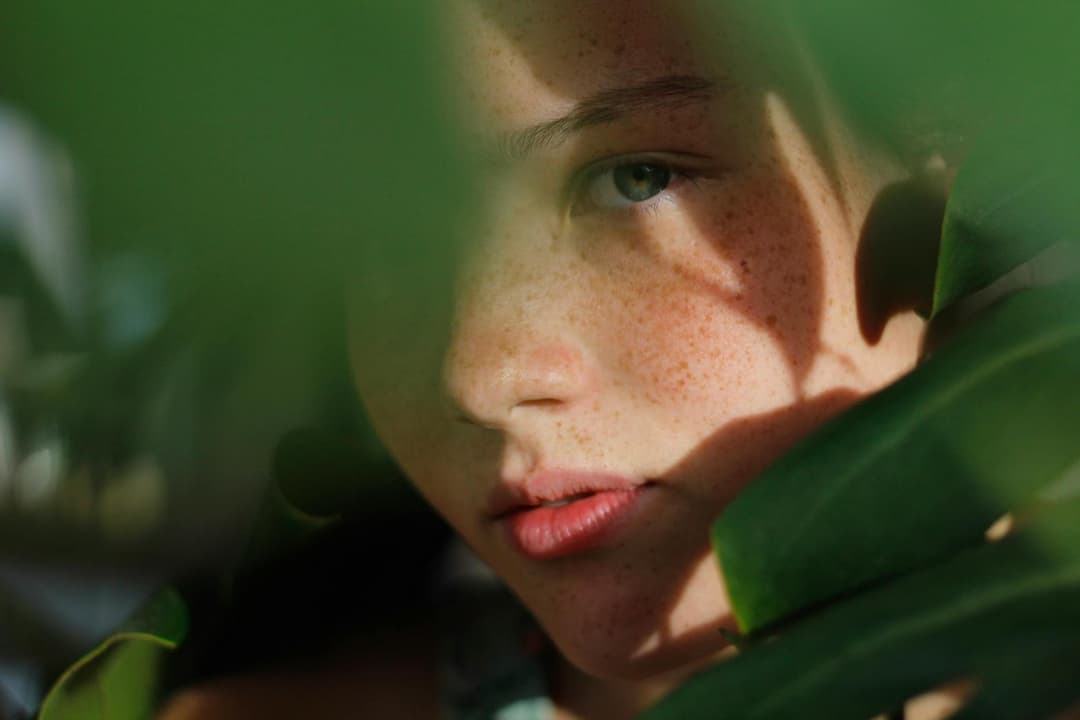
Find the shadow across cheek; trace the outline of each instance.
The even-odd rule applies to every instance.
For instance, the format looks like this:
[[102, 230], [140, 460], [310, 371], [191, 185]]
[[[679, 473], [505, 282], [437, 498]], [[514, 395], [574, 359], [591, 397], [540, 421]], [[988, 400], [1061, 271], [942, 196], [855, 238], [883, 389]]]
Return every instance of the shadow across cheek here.
[[738, 276], [738, 291], [699, 273], [695, 279], [727, 311], [758, 328], [773, 341], [785, 360], [791, 385], [802, 398], [804, 383], [818, 355], [825, 350], [822, 338], [825, 298], [825, 272], [820, 232], [797, 183], [770, 144], [763, 117], [750, 123], [751, 129], [738, 141], [750, 144], [745, 166], [735, 170], [729, 182], [705, 201], [687, 204], [689, 219], [699, 235], [708, 239], [713, 252]]
[[[774, 411], [734, 420], [718, 429], [665, 475], [680, 480], [671, 491], [688, 495], [700, 514], [684, 518], [662, 545], [641, 552], [624, 568], [607, 565], [596, 567], [591, 582], [609, 588], [602, 606], [576, 605], [580, 617], [569, 625], [586, 633], [587, 637], [559, 638], [572, 661], [597, 674], [643, 679], [680, 669], [691, 668], [722, 650], [726, 644], [720, 629], [737, 629], [723, 597], [703, 596], [700, 573], [711, 552], [708, 539], [709, 523], [776, 458], [809, 432], [858, 400], [856, 393], [838, 390]], [[538, 615], [550, 621], [549, 630], [568, 632], [565, 611], [574, 598], [557, 598], [541, 604]], [[697, 608], [688, 626], [685, 609], [689, 606]], [[709, 592], [714, 592], [714, 585], [706, 583]]]
[[688, 478], [713, 499], [716, 515], [746, 486], [784, 453], [815, 430], [859, 401], [862, 396], [852, 390], [836, 389], [767, 413], [735, 419], [715, 431], [668, 472], [671, 477]]

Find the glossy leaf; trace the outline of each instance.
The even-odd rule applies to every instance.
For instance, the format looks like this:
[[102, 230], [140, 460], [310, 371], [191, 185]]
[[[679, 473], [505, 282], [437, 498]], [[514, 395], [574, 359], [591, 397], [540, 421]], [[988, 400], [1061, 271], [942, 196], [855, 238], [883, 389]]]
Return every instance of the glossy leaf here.
[[[957, 679], [976, 678], [1000, 669], [1002, 657], [1076, 657], [1080, 650], [1080, 504], [1073, 503], [1048, 510], [1036, 523], [1005, 540], [962, 551], [949, 560], [841, 602], [795, 625], [785, 634], [696, 676], [646, 715], [646, 720], [693, 720], [697, 718], [809, 718], [862, 720], [902, 704], [907, 699]], [[1080, 697], [1080, 664], [1061, 667], [1054, 686], [1062, 689], [1052, 704], [1061, 705]]]
[[119, 630], [80, 659], [61, 675], [45, 698], [39, 714], [40, 720], [143, 720], [150, 717], [153, 709], [157, 666], [163, 651], [176, 648], [187, 633], [188, 619], [185, 603], [175, 591], [167, 589], [160, 592]]
[[1073, 287], [1029, 291], [1001, 303], [907, 377], [838, 418], [790, 452], [751, 484], [713, 525], [713, 539], [740, 629], [751, 632], [840, 594], [934, 560], [979, 541], [993, 521], [1011, 509], [1030, 500], [1041, 487], [1062, 475], [1080, 454], [1076, 438], [1080, 422], [1080, 403], [1062, 401], [1080, 391], [1080, 316]]
[[[941, 241], [933, 304], [935, 316], [972, 293], [983, 290], [1054, 245], [1080, 243], [1080, 206], [1075, 202], [1080, 193], [1080, 144], [1065, 141], [1073, 132], [1054, 124], [1039, 129], [1027, 127], [985, 139], [978, 151], [964, 164], [951, 189]], [[1080, 269], [1075, 250], [1040, 266], [1037, 262], [1030, 272], [1014, 281], [1032, 283], [1052, 281]]]

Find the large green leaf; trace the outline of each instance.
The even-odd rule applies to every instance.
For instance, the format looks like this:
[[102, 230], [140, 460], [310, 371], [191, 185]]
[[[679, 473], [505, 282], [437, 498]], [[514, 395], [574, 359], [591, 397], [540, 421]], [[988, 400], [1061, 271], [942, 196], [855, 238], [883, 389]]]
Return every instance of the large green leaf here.
[[1080, 403], [1066, 401], [1080, 391], [1080, 320], [1076, 287], [1068, 286], [1024, 292], [1000, 303], [910, 375], [851, 410], [796, 447], [747, 488], [713, 525], [713, 538], [740, 629], [752, 631], [846, 591], [920, 565], [978, 541], [991, 523], [1005, 512], [1028, 501], [1039, 488], [1058, 477], [1079, 457]]
[[185, 604], [175, 591], [167, 589], [157, 594], [118, 631], [77, 661], [60, 676], [45, 698], [39, 713], [39, 720], [146, 720], [151, 716], [154, 706], [158, 665], [162, 652], [176, 648], [187, 633], [188, 617]]
[[[1071, 503], [1047, 509], [1037, 522], [1005, 540], [962, 551], [949, 560], [837, 604], [797, 624], [776, 640], [756, 645], [741, 656], [697, 675], [646, 715], [647, 720], [711, 718], [809, 718], [862, 720], [902, 704], [904, 700], [953, 680], [1001, 677], [1004, 658], [1080, 658], [1080, 504]], [[1080, 697], [1080, 663], [1057, 667], [1057, 675], [1044, 685], [1058, 689], [1047, 709], [1053, 711]], [[1029, 705], [1017, 717], [1032, 717]], [[1038, 666], [1028, 666], [1026, 682]], [[986, 697], [1001, 696], [993, 688]]]
[[[803, 126], [825, 125], [820, 118], [821, 90], [840, 101], [845, 115], [870, 137], [891, 146], [911, 169], [937, 157], [954, 166], [963, 162], [950, 195], [934, 300], [934, 314], [988, 285], [1053, 243], [1077, 240], [1080, 206], [1074, 201], [1080, 194], [1080, 144], [1074, 141], [1080, 122], [1080, 88], [1071, 72], [1077, 61], [1075, 38], [1080, 30], [1080, 3], [1052, 2], [1030, 6], [1004, 0], [962, 0], [946, 3], [924, 0], [872, 3], [849, 0], [760, 0], [741, 10], [754, 18], [764, 58], [780, 64], [774, 75], [791, 100], [799, 78], [815, 86], [797, 109]], [[908, 247], [910, 238], [896, 237], [897, 247]], [[724, 4], [703, 0], [702, 5]]]
[[[85, 464], [95, 477], [107, 464], [150, 455], [160, 468], [167, 501], [160, 534], [102, 548], [83, 541], [79, 547], [113, 562], [121, 550], [159, 569], [160, 554], [187, 568], [192, 561], [215, 568], [235, 563], [267, 481], [270, 452], [278, 436], [298, 425], [352, 426], [357, 411], [344, 344], [344, 288], [355, 298], [355, 351], [368, 365], [395, 362], [387, 372], [398, 378], [401, 352], [384, 352], [377, 340], [387, 335], [407, 346], [443, 339], [424, 327], [444, 328], [454, 246], [448, 231], [471, 184], [436, 84], [444, 78], [433, 57], [442, 33], [425, 3], [327, 3], [189, 2], [173, 6], [121, 0], [104, 9], [62, 0], [15, 0], [0, 4], [0, 95], [4, 108], [18, 113], [65, 149], [78, 181], [79, 226], [85, 230], [88, 372], [67, 385], [46, 427], [56, 425], [76, 467]], [[42, 536], [81, 539], [87, 532], [59, 512], [35, 522]], [[383, 482], [382, 461], [354, 482], [356, 488]], [[11, 542], [22, 551], [26, 537], [16, 532]]]
[[[933, 302], [935, 316], [972, 293], [983, 290], [1052, 246], [1080, 244], [1080, 173], [1080, 144], [1066, 141], [1074, 132], [1054, 124], [1041, 128], [1024, 127], [987, 138], [959, 172], [950, 193], [941, 242]], [[1060, 252], [1046, 263], [1030, 265], [1028, 272], [1005, 284], [1046, 282], [1056, 275], [1077, 271], [1076, 250], [1070, 253]]]
[[[1077, 676], [1080, 665], [1080, 644], [1057, 637], [1047, 642], [1025, 642], [1029, 639], [1013, 635], [1011, 644], [997, 657], [983, 661], [979, 677], [982, 691], [950, 720], [1012, 720], [1016, 718], [1046, 718], [1055, 717], [1066, 708], [1080, 707], [1080, 683]], [[1065, 627], [1065, 632], [1075, 635], [1075, 631]], [[1007, 633], [1009, 628], [998, 628]], [[1076, 717], [1074, 712], [1066, 717]]]

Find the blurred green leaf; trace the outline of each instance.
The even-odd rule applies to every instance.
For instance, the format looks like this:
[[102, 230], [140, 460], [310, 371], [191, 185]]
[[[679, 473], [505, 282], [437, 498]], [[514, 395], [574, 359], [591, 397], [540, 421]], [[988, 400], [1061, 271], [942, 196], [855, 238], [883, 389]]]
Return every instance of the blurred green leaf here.
[[310, 541], [316, 534], [337, 524], [341, 517], [337, 515], [317, 515], [306, 512], [292, 503], [274, 483], [269, 489], [260, 507], [241, 562], [239, 566], [257, 565], [297, 547], [306, 541]]
[[1075, 430], [1080, 426], [1080, 404], [1061, 400], [1075, 397], [1080, 387], [1080, 309], [1075, 286], [1028, 291], [1002, 302], [908, 376], [827, 425], [774, 464], [731, 504], [713, 526], [713, 540], [740, 628], [750, 633], [821, 601], [938, 558], [979, 541], [994, 519], [1029, 501], [1040, 488], [1061, 476], [1080, 454]]
[[[961, 169], [951, 189], [941, 241], [933, 304], [935, 315], [974, 292], [982, 290], [1054, 245], [1080, 245], [1080, 172], [1080, 146], [1069, 129], [1054, 126], [1038, 128], [1024, 127], [1021, 131], [989, 137]], [[1080, 269], [1074, 255], [1016, 280], [1033, 284]]]
[[118, 631], [77, 661], [60, 676], [43, 701], [39, 715], [40, 720], [144, 720], [150, 717], [154, 708], [158, 665], [162, 651], [175, 649], [187, 634], [188, 618], [185, 603], [175, 591], [166, 589], [157, 594]]
[[[1002, 657], [1080, 657], [1080, 503], [1051, 507], [1032, 525], [1002, 541], [963, 551], [949, 560], [837, 604], [795, 625], [785, 634], [696, 676], [646, 715], [647, 720], [693, 720], [697, 718], [809, 718], [862, 720], [902, 704], [906, 699], [956, 679], [979, 677], [1001, 667]], [[1060, 687], [1052, 710], [1080, 697], [1080, 663], [1058, 668], [1053, 687]], [[1012, 717], [1033, 717], [1030, 706]]]
[[[873, 135], [887, 139], [904, 155], [919, 161], [937, 151], [947, 153], [991, 130], [1020, 127], [1008, 152], [1024, 153], [1028, 142], [1057, 141], [1060, 146], [1067, 135], [1040, 136], [1030, 130], [1065, 117], [1076, 118], [1080, 89], [1075, 82], [1076, 38], [1080, 28], [1080, 5], [1069, 0], [1050, 0], [1033, 5], [1003, 0], [958, 0], [947, 4], [931, 0], [887, 0], [873, 4], [852, 0], [764, 0], [752, 4], [752, 13], [772, 13], [769, 23], [762, 26], [764, 42], [772, 44], [777, 55], [796, 53], [794, 60], [805, 68], [810, 57], [849, 116]], [[778, 19], [795, 31], [796, 37], [776, 31]]]
[[[955, 715], [950, 716], [950, 720], [1012, 720], [1016, 718], [1062, 718], [1057, 714], [1075, 707], [1080, 700], [1080, 683], [1077, 678], [1080, 665], [1080, 643], [1063, 641], [1059, 638], [1048, 641], [1038, 636], [1027, 638], [1017, 633], [1009, 633], [1010, 645], [996, 657], [981, 659], [979, 675], [981, 691]], [[1066, 634], [1073, 634], [1072, 630], [1065, 628]], [[1067, 718], [1076, 717], [1074, 711]]]
[[[443, 70], [435, 62], [441, 31], [430, 3], [267, 3], [249, 0], [226, 4], [196, 0], [177, 7], [119, 0], [106, 9], [56, 0], [15, 0], [0, 4], [0, 106], [16, 111], [67, 151], [77, 183], [90, 290], [88, 372], [64, 387], [56, 407], [65, 441], [95, 478], [132, 459], [153, 457], [167, 486], [161, 528], [122, 547], [157, 570], [162, 560], [216, 566], [235, 564], [269, 482], [271, 450], [282, 435], [294, 427], [329, 424], [351, 434], [359, 411], [350, 380], [345, 328], [352, 328], [351, 348], [366, 365], [389, 364], [388, 374], [404, 373], [401, 348], [444, 339], [430, 328], [444, 328], [454, 244], [449, 231], [470, 185], [442, 95]], [[356, 479], [357, 489], [388, 476], [381, 458]], [[75, 533], [63, 517], [42, 530], [52, 538]], [[111, 545], [97, 550], [112, 562], [120, 552]], [[425, 360], [431, 351], [423, 346], [412, 355]], [[346, 294], [355, 316], [346, 321]]]

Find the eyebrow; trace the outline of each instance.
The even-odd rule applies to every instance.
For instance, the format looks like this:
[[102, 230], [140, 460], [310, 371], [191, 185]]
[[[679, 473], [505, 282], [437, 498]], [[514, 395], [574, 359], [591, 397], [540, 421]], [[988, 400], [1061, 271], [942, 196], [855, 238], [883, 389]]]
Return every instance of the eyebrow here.
[[574, 133], [591, 126], [613, 122], [627, 115], [662, 107], [679, 107], [708, 100], [712, 95], [716, 84], [713, 80], [691, 75], [672, 75], [657, 78], [633, 85], [602, 90], [581, 101], [569, 112], [561, 117], [501, 136], [498, 142], [498, 156], [511, 161], [523, 159], [539, 150], [558, 146]]

